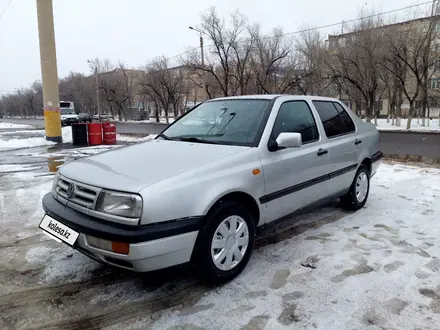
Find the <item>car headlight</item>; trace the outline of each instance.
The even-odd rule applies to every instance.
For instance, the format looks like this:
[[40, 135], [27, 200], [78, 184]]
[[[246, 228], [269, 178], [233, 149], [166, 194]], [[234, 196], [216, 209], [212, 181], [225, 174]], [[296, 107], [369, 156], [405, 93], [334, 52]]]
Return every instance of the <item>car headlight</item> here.
[[97, 205], [96, 210], [102, 212], [119, 216], [131, 218], [140, 218], [142, 211], [142, 200], [141, 196], [134, 194], [122, 193], [113, 191], [103, 190], [100, 195]]

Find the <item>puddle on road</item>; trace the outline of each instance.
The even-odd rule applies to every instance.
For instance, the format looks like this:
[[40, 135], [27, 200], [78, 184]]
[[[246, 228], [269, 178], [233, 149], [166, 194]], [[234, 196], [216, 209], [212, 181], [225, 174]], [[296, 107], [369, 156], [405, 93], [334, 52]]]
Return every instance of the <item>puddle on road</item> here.
[[48, 170], [53, 173], [58, 171], [59, 167], [61, 167], [66, 162], [66, 158], [62, 156], [58, 156], [54, 157], [50, 157], [47, 159], [48, 165]]

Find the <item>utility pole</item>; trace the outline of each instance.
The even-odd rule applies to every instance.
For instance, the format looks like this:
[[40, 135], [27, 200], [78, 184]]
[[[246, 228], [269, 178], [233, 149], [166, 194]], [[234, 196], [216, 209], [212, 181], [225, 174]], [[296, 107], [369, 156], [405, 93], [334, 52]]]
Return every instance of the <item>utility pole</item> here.
[[[205, 67], [204, 60], [204, 48], [202, 32], [200, 32], [200, 39], [201, 57], [201, 63], [203, 70], [203, 86], [204, 94], [207, 94], [206, 89], [206, 72], [204, 71]], [[206, 99], [208, 98], [207, 96]]]
[[87, 60], [88, 63], [94, 65], [95, 67], [94, 72], [95, 78], [96, 96], [96, 97], [98, 120], [100, 120], [101, 110], [101, 106], [99, 94], [99, 83], [98, 68], [97, 63], [90, 60]]
[[95, 75], [96, 93], [97, 106], [98, 118], [99, 122], [101, 119], [100, 114], [101, 116], [101, 105], [99, 95], [99, 84], [98, 69], [96, 65], [95, 68]]
[[200, 36], [200, 40], [201, 58], [202, 72], [203, 88], [205, 96], [205, 100], [209, 98], [206, 90], [206, 75], [204, 61], [204, 49], [203, 36], [203, 32], [191, 26], [190, 25], [189, 29], [199, 32]]
[[40, 56], [43, 91], [43, 104], [46, 136], [46, 140], [62, 143], [62, 138], [61, 121], [59, 103], [59, 92], [57, 66], [54, 28], [52, 0], [36, 0], [37, 7], [38, 25], [39, 36]]

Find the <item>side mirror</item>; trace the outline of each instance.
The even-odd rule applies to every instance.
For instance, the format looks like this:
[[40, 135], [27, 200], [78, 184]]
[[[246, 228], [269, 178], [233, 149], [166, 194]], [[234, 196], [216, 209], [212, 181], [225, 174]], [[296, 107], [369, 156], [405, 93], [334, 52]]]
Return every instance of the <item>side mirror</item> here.
[[278, 136], [276, 140], [278, 147], [291, 148], [297, 148], [302, 146], [302, 135], [299, 133], [283, 132], [278, 135]]

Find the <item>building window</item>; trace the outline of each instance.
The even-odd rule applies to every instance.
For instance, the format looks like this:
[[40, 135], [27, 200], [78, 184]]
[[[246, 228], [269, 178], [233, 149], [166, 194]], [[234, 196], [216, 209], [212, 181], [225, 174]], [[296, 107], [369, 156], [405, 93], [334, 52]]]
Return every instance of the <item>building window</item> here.
[[439, 32], [440, 32], [440, 23], [437, 23], [435, 27], [436, 31]]
[[440, 78], [431, 78], [430, 82], [430, 86], [427, 86], [431, 88], [429, 89], [439, 89], [440, 87]]
[[346, 39], [345, 38], [341, 38], [339, 41], [339, 45], [342, 47], [345, 47], [346, 45]]

